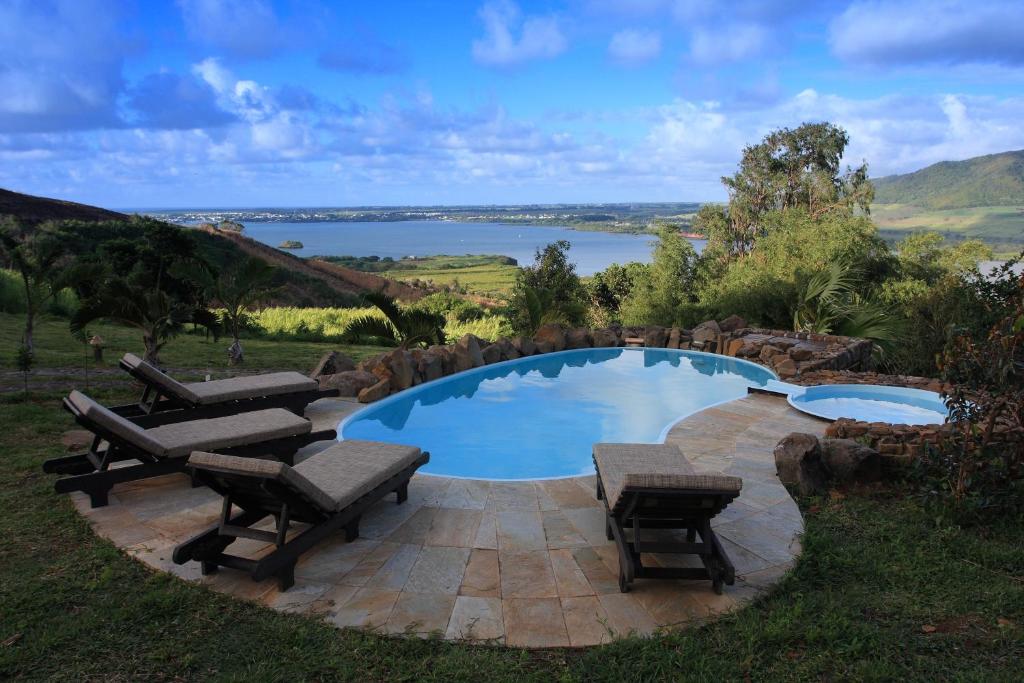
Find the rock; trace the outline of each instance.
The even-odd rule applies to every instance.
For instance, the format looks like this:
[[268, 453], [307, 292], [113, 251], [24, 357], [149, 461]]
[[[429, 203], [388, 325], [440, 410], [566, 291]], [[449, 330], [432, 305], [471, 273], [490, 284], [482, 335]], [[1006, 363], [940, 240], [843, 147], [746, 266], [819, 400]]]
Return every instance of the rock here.
[[323, 375], [329, 375], [341, 373], [347, 371], [355, 370], [356, 366], [353, 360], [347, 356], [336, 351], [331, 351], [324, 354], [320, 359], [310, 374], [311, 378], [315, 379]]
[[592, 343], [595, 348], [612, 347], [617, 347], [619, 344], [619, 338], [613, 331], [606, 329], [598, 329], [593, 331], [591, 335]]
[[766, 345], [761, 348], [758, 356], [762, 362], [769, 362], [775, 356], [781, 354], [782, 352], [778, 347], [771, 345]]
[[542, 354], [551, 353], [556, 350], [554, 344], [550, 342], [546, 341], [536, 342], [537, 353]]
[[722, 321], [718, 321], [718, 325], [721, 332], [731, 333], [743, 328], [747, 328], [747, 321], [741, 317], [735, 314], [729, 316]]
[[669, 333], [668, 338], [667, 344], [667, 348], [674, 349], [678, 349], [680, 341], [681, 333], [679, 327], [673, 327]]
[[644, 336], [645, 346], [649, 348], [664, 348], [667, 342], [668, 334], [664, 327], [657, 326], [648, 326]]
[[851, 439], [826, 439], [821, 443], [822, 458], [825, 468], [835, 483], [864, 483], [878, 481], [881, 475], [881, 458], [879, 452]]
[[390, 392], [390, 384], [389, 380], [381, 380], [373, 385], [360, 390], [358, 394], [358, 401], [361, 403], [371, 403], [386, 397]]
[[[786, 379], [794, 377], [798, 374], [798, 369], [795, 361], [787, 356], [778, 355], [773, 358], [774, 368], [774, 369], [781, 379]], [[781, 362], [774, 362], [781, 358]]]
[[372, 372], [374, 367], [380, 364], [383, 359], [388, 353], [381, 353], [362, 360], [357, 364], [355, 369]]
[[692, 334], [693, 342], [707, 343], [716, 339], [720, 335], [722, 330], [717, 322], [713, 320], [709, 320], [699, 325], [694, 329]]
[[564, 331], [561, 325], [554, 323], [550, 323], [540, 327], [532, 339], [540, 346], [545, 343], [549, 343], [553, 351], [563, 351], [566, 347], [566, 340]]
[[491, 364], [499, 362], [502, 360], [502, 348], [497, 344], [493, 343], [484, 347], [481, 352], [482, 359], [484, 364]]
[[519, 336], [512, 339], [511, 342], [512, 346], [518, 351], [521, 356], [530, 356], [536, 354], [538, 351], [536, 344], [529, 337], [523, 336]]
[[67, 451], [76, 451], [88, 448], [93, 440], [94, 436], [90, 431], [78, 429], [73, 429], [65, 432], [61, 438], [61, 443]]
[[780, 339], [776, 338], [771, 341], [771, 345], [772, 345], [784, 352], [786, 352], [792, 348], [796, 346], [796, 342], [788, 340]]
[[514, 360], [520, 358], [521, 354], [509, 339], [505, 338], [500, 338], [496, 343], [501, 348], [502, 360]]
[[782, 483], [799, 491], [800, 495], [813, 495], [826, 491], [826, 474], [821, 458], [821, 449], [818, 439], [814, 435], [803, 433], [790, 433], [774, 448], [774, 455], [778, 476]]
[[810, 360], [813, 355], [813, 350], [806, 347], [796, 346], [788, 350], [789, 357], [796, 361], [803, 361]]
[[452, 347], [444, 345], [432, 345], [427, 350], [427, 352], [436, 356], [441, 359], [442, 367], [442, 374], [446, 376], [452, 374], [455, 370], [454, 353], [453, 355]]
[[590, 331], [584, 328], [577, 328], [567, 331], [566, 336], [566, 349], [576, 349], [591, 348], [592, 344]]
[[725, 349], [725, 354], [729, 356], [737, 356], [747, 343], [742, 339], [731, 339], [728, 343]]
[[385, 354], [370, 371], [380, 379], [389, 379], [392, 391], [401, 391], [412, 386], [414, 379], [414, 368], [411, 353], [404, 349], [396, 349]]
[[318, 376], [319, 386], [323, 389], [338, 389], [342, 397], [356, 397], [360, 391], [377, 383], [381, 379], [372, 373], [358, 370], [349, 370], [343, 372]]
[[484, 365], [484, 361], [481, 350], [478, 338], [470, 334], [465, 334], [457, 343], [453, 348], [454, 362], [454, 368], [455, 372], [459, 372]]
[[438, 379], [444, 375], [443, 360], [440, 354], [427, 350], [420, 355], [417, 364], [417, 370], [424, 382]]
[[[735, 352], [735, 356], [741, 358], [751, 358], [756, 357], [760, 354], [761, 346], [750, 342], [743, 342], [739, 349]], [[733, 340], [736, 341], [743, 341], [741, 340]]]

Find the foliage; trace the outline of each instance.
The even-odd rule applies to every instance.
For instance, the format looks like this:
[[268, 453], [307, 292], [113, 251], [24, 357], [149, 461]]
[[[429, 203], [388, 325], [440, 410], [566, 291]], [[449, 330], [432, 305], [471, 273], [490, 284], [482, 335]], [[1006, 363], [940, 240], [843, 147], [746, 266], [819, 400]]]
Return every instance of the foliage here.
[[532, 334], [543, 322], [558, 322], [573, 326], [584, 324], [586, 317], [586, 291], [567, 254], [571, 244], [561, 239], [536, 251], [534, 264], [519, 270], [509, 301], [509, 315], [512, 327], [517, 333]]
[[683, 238], [677, 226], [669, 225], [661, 227], [651, 263], [646, 272], [647, 277], [639, 279], [621, 303], [622, 321], [628, 325], [656, 324], [666, 326], [681, 323], [681, 314], [685, 306], [697, 301], [693, 286], [697, 259], [697, 255], [691, 243]]
[[928, 209], [945, 209], [1024, 204], [1024, 149], [956, 161], [939, 162], [913, 173], [883, 178], [877, 181], [877, 201], [884, 203], [910, 204]]
[[953, 387], [945, 397], [954, 431], [948, 439], [930, 451], [922, 461], [931, 491], [960, 513], [974, 514], [1009, 509], [1024, 509], [1024, 448], [1018, 439], [1024, 438], [1024, 279], [1020, 279], [1012, 302], [1013, 310], [994, 325], [983, 340], [977, 340], [968, 333], [958, 335], [947, 348], [942, 361], [943, 378]]
[[849, 140], [846, 130], [829, 123], [805, 123], [795, 129], [782, 128], [771, 132], [760, 143], [744, 148], [739, 170], [734, 175], [721, 178], [730, 196], [726, 226], [718, 226], [718, 219], [710, 221], [710, 214], [702, 217], [698, 229], [710, 228], [715, 241], [712, 250], [737, 255], [747, 254], [758, 239], [768, 234], [773, 224], [764, 220], [772, 213], [800, 208], [816, 218], [836, 209], [852, 212], [854, 206], [867, 211], [873, 196], [873, 188], [867, 177], [867, 164], [840, 174], [840, 162]]
[[444, 327], [446, 322], [443, 316], [423, 309], [401, 308], [395, 298], [381, 291], [364, 293], [364, 299], [381, 311], [384, 316], [366, 315], [355, 319], [350, 322], [341, 337], [350, 343], [368, 340], [407, 348], [411, 346], [425, 346], [445, 343]]

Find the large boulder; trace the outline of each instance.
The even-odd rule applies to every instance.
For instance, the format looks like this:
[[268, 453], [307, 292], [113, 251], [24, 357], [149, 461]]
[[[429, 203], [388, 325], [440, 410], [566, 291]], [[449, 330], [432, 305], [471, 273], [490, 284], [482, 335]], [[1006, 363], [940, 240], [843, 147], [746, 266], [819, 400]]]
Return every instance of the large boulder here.
[[386, 378], [390, 380], [392, 392], [404, 390], [412, 386], [414, 378], [414, 367], [411, 353], [404, 349], [398, 348], [386, 354], [372, 372], [382, 379]]
[[478, 338], [470, 334], [466, 334], [459, 340], [453, 348], [454, 364], [454, 368], [455, 372], [461, 372], [472, 368], [479, 367], [485, 364], [481, 349], [481, 346]]
[[431, 350], [427, 350], [420, 354], [417, 363], [417, 370], [423, 382], [438, 379], [444, 375], [443, 359], [441, 355]]
[[522, 356], [530, 356], [536, 354], [538, 351], [536, 344], [529, 337], [523, 336], [519, 336], [512, 339], [511, 343], [514, 349]]
[[758, 355], [759, 359], [763, 362], [770, 363], [774, 357], [783, 353], [783, 351], [774, 345], [766, 345], [762, 346]]
[[789, 357], [781, 354], [773, 357], [773, 367], [775, 371], [781, 379], [788, 379], [794, 377], [798, 374], [798, 368], [795, 361]]
[[357, 364], [355, 369], [372, 372], [375, 367], [378, 366], [387, 354], [388, 353], [381, 353], [364, 359]]
[[620, 344], [618, 336], [613, 331], [606, 329], [598, 329], [593, 331], [591, 335], [593, 346], [597, 348], [606, 347], [616, 347]]
[[354, 361], [347, 356], [336, 351], [329, 351], [322, 356], [309, 376], [314, 379], [324, 375], [331, 375], [353, 370], [357, 369]]
[[667, 348], [673, 349], [677, 349], [679, 348], [681, 333], [680, 329], [677, 327], [673, 327], [669, 333], [668, 338], [667, 344]]
[[551, 342], [547, 341], [541, 341], [536, 343], [537, 354], [545, 354], [554, 352], [556, 349], [555, 345]]
[[356, 397], [362, 389], [369, 387], [380, 381], [378, 377], [372, 373], [356, 370], [351, 370], [333, 374], [323, 375], [317, 378], [321, 389], [338, 389], [342, 397]]
[[494, 343], [499, 347], [501, 354], [501, 360], [514, 360], [522, 356], [510, 340], [506, 338], [500, 338]]
[[824, 439], [821, 445], [823, 463], [832, 480], [837, 483], [863, 483], [877, 481], [881, 476], [881, 456], [877, 451], [852, 439]]
[[746, 320], [739, 316], [734, 314], [729, 316], [723, 320], [717, 322], [721, 332], [730, 333], [748, 326]]
[[455, 372], [455, 363], [453, 347], [445, 345], [432, 345], [427, 350], [427, 352], [436, 356], [441, 359], [442, 367], [442, 374], [446, 376]]
[[667, 345], [668, 334], [664, 327], [657, 326], [647, 326], [644, 337], [646, 347], [653, 348], [663, 348]]
[[484, 364], [491, 364], [499, 362], [502, 360], [502, 348], [497, 344], [493, 343], [486, 346], [481, 350], [481, 354]]
[[577, 349], [590, 348], [592, 344], [590, 331], [584, 328], [577, 328], [569, 330], [566, 334], [566, 349]]
[[793, 348], [789, 349], [788, 354], [794, 361], [803, 361], [810, 360], [813, 355], [813, 351], [811, 348], [800, 346], [794, 346]]
[[811, 434], [801, 433], [791, 433], [778, 443], [774, 450], [774, 456], [778, 477], [783, 484], [798, 490], [801, 495], [812, 495], [824, 492], [827, 486], [827, 476], [822, 461], [822, 450], [817, 437]]
[[722, 331], [717, 321], [709, 320], [695, 327], [692, 334], [693, 342], [707, 343], [716, 340]]
[[358, 394], [357, 398], [360, 403], [371, 403], [386, 397], [390, 392], [390, 385], [389, 380], [382, 380], [369, 387], [362, 389]]
[[561, 325], [554, 323], [550, 323], [544, 325], [539, 328], [533, 339], [541, 349], [545, 344], [549, 344], [552, 351], [563, 351], [566, 347], [566, 340], [565, 333]]

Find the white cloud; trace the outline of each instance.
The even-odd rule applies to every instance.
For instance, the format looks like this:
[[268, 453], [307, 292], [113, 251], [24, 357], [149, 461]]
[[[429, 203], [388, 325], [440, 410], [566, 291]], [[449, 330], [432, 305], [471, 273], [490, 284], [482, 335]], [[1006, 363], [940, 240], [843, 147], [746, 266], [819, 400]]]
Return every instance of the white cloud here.
[[287, 42], [286, 33], [271, 4], [265, 0], [178, 0], [187, 31], [193, 39], [238, 57], [247, 58], [257, 58], [269, 56], [285, 46]]
[[662, 46], [661, 35], [656, 31], [649, 31], [633, 29], [625, 29], [616, 33], [612, 37], [608, 47], [608, 53], [616, 61], [626, 64], [639, 64], [652, 60], [660, 54]]
[[740, 61], [760, 54], [769, 43], [769, 32], [764, 26], [752, 23], [710, 28], [698, 28], [693, 33], [690, 49], [692, 59], [700, 65], [713, 65]]
[[830, 24], [831, 51], [846, 61], [888, 64], [941, 63], [947, 64], [968, 63], [1024, 64], [1024, 4], [1018, 0], [961, 0], [881, 2], [871, 0], [854, 2]]
[[[509, 0], [491, 0], [478, 11], [485, 30], [485, 36], [472, 42], [472, 53], [475, 61], [488, 66], [510, 66], [533, 60], [553, 58], [566, 50], [568, 45], [556, 18], [552, 16], [523, 16], [518, 6]], [[519, 36], [515, 35], [518, 28]]]

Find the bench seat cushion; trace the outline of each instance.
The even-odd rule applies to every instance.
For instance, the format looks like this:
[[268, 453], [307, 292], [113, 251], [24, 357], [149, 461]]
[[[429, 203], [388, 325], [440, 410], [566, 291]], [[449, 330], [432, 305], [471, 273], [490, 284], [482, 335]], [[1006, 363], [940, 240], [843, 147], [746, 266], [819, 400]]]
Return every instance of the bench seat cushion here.
[[354, 440], [345, 440], [310, 457], [292, 468], [334, 500], [335, 509], [343, 509], [385, 481], [412, 464], [421, 456], [421, 450], [417, 447], [377, 442]]
[[271, 440], [311, 433], [312, 423], [284, 409], [275, 408], [222, 417], [170, 424], [149, 429], [144, 433], [162, 446], [164, 457], [181, 457], [189, 455], [193, 451], [214, 451], [220, 449], [255, 444]]
[[224, 402], [311, 391], [316, 391], [319, 387], [317, 381], [297, 372], [279, 372], [230, 378], [205, 382], [188, 383], [183, 386], [194, 396], [198, 405], [210, 405]]
[[302, 495], [326, 513], [333, 512], [335, 508], [335, 502], [321, 490], [292, 468], [284, 463], [273, 460], [232, 456], [198, 451], [192, 453], [189, 459], [189, 465], [210, 472], [223, 474], [248, 476], [278, 481]]
[[614, 510], [622, 501], [623, 493], [630, 489], [644, 488], [687, 491], [698, 490], [738, 492], [743, 484], [740, 478], [714, 472], [698, 473], [684, 456], [677, 446], [668, 444], [595, 444], [593, 448], [594, 461], [602, 483], [609, 510]]

